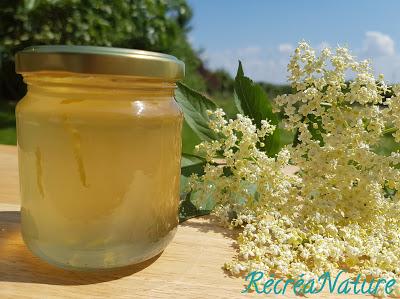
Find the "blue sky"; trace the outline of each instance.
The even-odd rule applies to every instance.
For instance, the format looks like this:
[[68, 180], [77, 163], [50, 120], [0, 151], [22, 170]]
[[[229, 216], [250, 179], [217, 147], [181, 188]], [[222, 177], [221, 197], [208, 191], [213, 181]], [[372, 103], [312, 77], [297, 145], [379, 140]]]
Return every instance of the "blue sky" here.
[[205, 50], [202, 55], [211, 69], [224, 68], [234, 75], [238, 59], [243, 61], [246, 74], [250, 75], [253, 79], [283, 84], [286, 80], [286, 66], [291, 52], [298, 42], [303, 39], [307, 41], [314, 47], [318, 49], [327, 46], [346, 45], [351, 49], [353, 54], [362, 59], [371, 58], [377, 74], [384, 73], [386, 78], [389, 82], [400, 82], [400, 1], [394, 0], [371, 1], [367, 0], [341, 0], [327, 1], [305, 0], [301, 1], [289, 0], [270, 1], [264, 0], [188, 0], [195, 13], [191, 24], [193, 28], [189, 35], [192, 44], [198, 49]]

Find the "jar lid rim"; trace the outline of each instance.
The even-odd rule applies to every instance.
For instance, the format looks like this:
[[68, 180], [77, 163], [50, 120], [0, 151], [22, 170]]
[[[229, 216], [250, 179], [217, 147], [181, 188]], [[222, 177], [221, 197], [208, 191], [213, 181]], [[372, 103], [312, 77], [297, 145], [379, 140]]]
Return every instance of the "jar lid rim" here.
[[122, 48], [90, 46], [51, 45], [49, 46], [32, 46], [18, 52], [15, 57], [16, 67], [16, 72], [22, 74], [36, 72], [67, 72], [89, 74], [99, 74], [120, 75], [146, 77], [151, 77], [170, 80], [178, 80], [183, 78], [185, 70], [184, 63], [175, 57], [171, 55], [155, 52], [141, 50]]

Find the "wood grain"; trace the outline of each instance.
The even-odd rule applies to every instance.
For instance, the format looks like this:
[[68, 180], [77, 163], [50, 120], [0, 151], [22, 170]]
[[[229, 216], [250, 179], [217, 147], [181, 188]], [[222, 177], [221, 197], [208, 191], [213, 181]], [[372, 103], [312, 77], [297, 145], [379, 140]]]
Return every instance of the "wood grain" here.
[[[231, 277], [224, 272], [221, 266], [235, 254], [233, 238], [229, 230], [223, 229], [213, 223], [212, 218], [208, 217], [192, 219], [181, 224], [173, 241], [162, 254], [151, 260], [141, 264], [110, 271], [82, 272], [68, 271], [51, 266], [31, 254], [25, 246], [21, 237], [19, 219], [19, 201], [16, 148], [11, 146], [0, 146], [0, 298], [161, 298], [246, 298], [250, 297], [263, 298], [296, 298], [291, 292], [284, 296], [274, 296], [254, 293], [248, 294], [240, 294], [246, 282], [242, 279]], [[310, 296], [316, 298], [344, 298], [355, 297], [355, 295], [336, 296], [327, 293]]]
[[17, 154], [17, 146], [0, 145], [0, 202], [5, 203], [19, 204], [19, 188]]

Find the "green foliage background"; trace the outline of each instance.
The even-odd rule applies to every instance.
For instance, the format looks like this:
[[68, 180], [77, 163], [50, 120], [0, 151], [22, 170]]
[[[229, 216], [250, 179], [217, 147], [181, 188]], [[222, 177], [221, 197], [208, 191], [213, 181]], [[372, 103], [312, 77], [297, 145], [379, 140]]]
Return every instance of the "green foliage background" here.
[[20, 77], [15, 75], [13, 57], [16, 52], [28, 46], [53, 44], [109, 46], [140, 49], [170, 53], [184, 60], [187, 66], [187, 83], [192, 84], [195, 88], [204, 89], [204, 83], [196, 71], [201, 62], [197, 55], [188, 42], [186, 36], [192, 15], [192, 11], [185, 0], [116, 0], [112, 1], [94, 0], [16, 0], [16, 1], [0, 1], [0, 53], [1, 57], [0, 98], [11, 100], [18, 100], [24, 95], [25, 89]]
[[[219, 106], [223, 108], [232, 117], [238, 112], [233, 102], [233, 95], [234, 79], [224, 70], [211, 71], [206, 68], [200, 58], [199, 52], [192, 47], [188, 40], [187, 35], [190, 30], [190, 23], [192, 16], [192, 10], [185, 0], [115, 0], [111, 1], [97, 0], [16, 0], [14, 1], [0, 1], [0, 143], [11, 144], [16, 144], [14, 108], [17, 101], [23, 97], [26, 92], [26, 88], [20, 76], [15, 74], [13, 57], [17, 51], [29, 46], [55, 44], [109, 46], [131, 48], [162, 52], [172, 54], [185, 62], [186, 68], [186, 76], [183, 82], [192, 88], [212, 96]], [[287, 85], [283, 87], [265, 83], [262, 86], [270, 98], [288, 90]], [[192, 144], [198, 143], [197, 139], [193, 137]], [[190, 128], [183, 129], [190, 132]]]

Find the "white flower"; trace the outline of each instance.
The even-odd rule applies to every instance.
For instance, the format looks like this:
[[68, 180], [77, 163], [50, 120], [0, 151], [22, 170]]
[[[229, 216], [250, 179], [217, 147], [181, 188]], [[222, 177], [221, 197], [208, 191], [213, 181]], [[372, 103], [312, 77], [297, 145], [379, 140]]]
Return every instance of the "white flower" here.
[[[260, 129], [249, 118], [239, 114], [235, 120], [226, 120], [222, 109], [210, 113], [210, 128], [220, 135], [220, 140], [200, 143], [198, 150], [204, 152], [208, 162], [203, 177], [192, 176], [190, 185], [197, 195], [196, 200], [198, 205], [211, 196], [218, 204], [214, 212], [222, 223], [241, 230], [237, 240], [239, 249], [238, 256], [224, 267], [234, 274], [255, 271], [274, 271], [287, 278], [304, 273], [308, 277], [316, 277], [326, 271], [336, 272], [342, 263], [366, 275], [391, 277], [398, 278], [400, 271], [400, 171], [396, 166], [400, 163], [400, 154], [396, 152], [388, 156], [381, 156], [374, 152], [387, 126], [392, 125], [398, 130], [392, 135], [400, 143], [400, 86], [394, 86], [392, 99], [384, 99], [389, 88], [381, 76], [375, 80], [369, 61], [357, 61], [346, 48], [339, 47], [334, 51], [325, 48], [319, 55], [305, 42], [301, 42], [292, 55], [288, 67], [290, 80], [295, 94], [277, 96], [275, 108], [281, 108], [285, 115], [285, 128], [297, 131], [299, 142], [296, 146], [283, 148], [273, 159], [259, 148], [265, 138], [276, 130], [268, 120], [262, 121]], [[297, 175], [289, 175], [283, 171], [290, 163], [294, 164], [300, 169]], [[355, 79], [348, 84], [345, 74], [353, 71]], [[219, 165], [213, 162], [222, 154], [226, 164]], [[393, 292], [400, 295], [400, 287]]]

